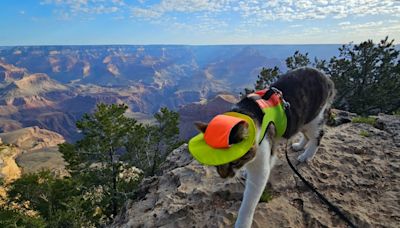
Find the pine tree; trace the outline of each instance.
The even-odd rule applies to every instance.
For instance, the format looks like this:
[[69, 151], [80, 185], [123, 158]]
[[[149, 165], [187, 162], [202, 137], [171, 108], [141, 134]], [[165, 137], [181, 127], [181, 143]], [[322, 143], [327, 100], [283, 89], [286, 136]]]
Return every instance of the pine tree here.
[[81, 214], [83, 212], [94, 225], [104, 225], [114, 217], [127, 199], [136, 197], [134, 190], [143, 175], [153, 175], [157, 172], [159, 165], [163, 162], [170, 151], [180, 145], [178, 138], [179, 131], [178, 124], [179, 114], [164, 108], [154, 115], [155, 120], [154, 124], [142, 125], [135, 120], [127, 117], [124, 114], [128, 107], [124, 105], [113, 105], [99, 104], [93, 114], [86, 114], [77, 123], [77, 127], [83, 133], [83, 138], [74, 144], [61, 144], [59, 149], [67, 163], [67, 167], [73, 179], [77, 180], [81, 194], [77, 200], [68, 202], [82, 209], [74, 213]]
[[[130, 136], [135, 133], [136, 120], [123, 116], [128, 107], [122, 104], [118, 105], [114, 104], [110, 105], [102, 104], [98, 104], [96, 111], [92, 114], [86, 114], [77, 123], [77, 127], [83, 133], [83, 138], [74, 145], [66, 144], [61, 145], [59, 149], [67, 163], [67, 167], [73, 178], [78, 179], [84, 194], [88, 198], [97, 194], [98, 196], [92, 208], [101, 208], [101, 214], [110, 218], [116, 215], [120, 206], [125, 202], [128, 193], [120, 190], [125, 189], [124, 184], [124, 179], [119, 178], [123, 173], [125, 169], [129, 170], [132, 166], [123, 162], [120, 158], [127, 150], [125, 146]], [[131, 175], [139, 175], [141, 171], [136, 170], [137, 173]], [[91, 213], [96, 214], [93, 210]]]
[[[312, 66], [321, 70], [328, 74], [334, 82], [337, 93], [333, 107], [365, 115], [374, 114], [381, 112], [390, 114], [400, 110], [400, 52], [396, 48], [394, 44], [394, 39], [390, 41], [387, 37], [376, 44], [370, 39], [357, 45], [350, 44], [344, 45], [339, 49], [339, 57], [333, 57], [329, 60], [319, 60], [315, 58], [312, 64], [307, 53], [303, 54], [297, 51], [290, 57], [286, 58], [286, 65], [289, 70], [295, 69], [299, 67]], [[259, 76], [256, 84], [260, 88], [271, 83]]]
[[[9, 222], [13, 222], [23, 224], [37, 223], [37, 226], [29, 225], [25, 225], [28, 227], [45, 227], [45, 223], [49, 227], [56, 227], [49, 224], [58, 224], [61, 220], [59, 215], [64, 214], [68, 207], [68, 201], [79, 194], [79, 193], [74, 182], [71, 178], [62, 178], [49, 171], [44, 170], [37, 173], [29, 174], [24, 174], [18, 179], [7, 186], [7, 200], [8, 205], [17, 205], [15, 206], [11, 206], [12, 210], [8, 209], [8, 213], [11, 213], [12, 217], [8, 218]], [[70, 221], [61, 221], [68, 224], [72, 228]], [[39, 214], [35, 216], [28, 214], [34, 214], [35, 212]], [[4, 214], [7, 210], [3, 210]]]
[[281, 72], [280, 72], [279, 68], [275, 66], [274, 68], [262, 68], [261, 72], [260, 73], [257, 77], [257, 80], [255, 84], [255, 90], [260, 90], [264, 89], [274, 82], [278, 79]]
[[126, 146], [127, 150], [126, 156], [136, 164], [138, 164], [138, 167], [144, 171], [146, 176], [151, 176], [155, 174], [159, 166], [165, 159], [168, 154], [182, 143], [178, 138], [179, 134], [179, 115], [177, 112], [171, 111], [166, 108], [161, 108], [161, 110], [154, 115], [155, 122], [150, 125], [137, 125], [136, 134], [131, 135]]
[[287, 58], [285, 62], [288, 69], [291, 70], [301, 67], [309, 66], [311, 63], [310, 59], [309, 61], [308, 53], [303, 54], [296, 50], [293, 56]]
[[335, 83], [337, 94], [334, 107], [366, 115], [371, 114], [377, 114], [378, 112], [391, 113], [399, 109], [400, 105], [400, 54], [394, 45], [394, 40], [389, 41], [387, 37], [377, 44], [370, 40], [363, 42], [358, 45], [344, 45], [339, 49], [340, 53], [338, 57], [333, 57], [327, 65], [326, 70]]
[[274, 68], [265, 68], [263, 67], [260, 73], [257, 77], [257, 80], [255, 84], [254, 85], [254, 89], [245, 88], [244, 90], [245, 91], [240, 93], [240, 96], [243, 97], [255, 91], [260, 90], [267, 88], [267, 87], [278, 79], [281, 72], [280, 72], [279, 68], [275, 66]]

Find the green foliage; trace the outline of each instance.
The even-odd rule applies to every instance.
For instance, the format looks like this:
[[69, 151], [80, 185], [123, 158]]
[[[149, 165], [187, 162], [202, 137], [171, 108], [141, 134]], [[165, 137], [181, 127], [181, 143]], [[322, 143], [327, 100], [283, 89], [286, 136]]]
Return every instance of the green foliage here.
[[[307, 53], [303, 54], [297, 51], [290, 57], [286, 58], [286, 65], [289, 70], [295, 69], [299, 67], [312, 66], [323, 71], [329, 75], [334, 82], [337, 92], [333, 107], [365, 115], [374, 114], [381, 112], [390, 114], [399, 110], [400, 106], [400, 53], [395, 47], [394, 40], [389, 41], [388, 36], [377, 44], [370, 40], [361, 43], [357, 45], [349, 44], [339, 48], [339, 57], [333, 57], [328, 61], [315, 59], [312, 64]], [[269, 67], [268, 71], [264, 68], [256, 81], [256, 89], [262, 88], [271, 83], [268, 76], [266, 79], [262, 76], [264, 72], [271, 75], [272, 69]], [[245, 95], [253, 90], [246, 89]]]
[[40, 217], [32, 217], [24, 214], [16, 210], [11, 209], [7, 209], [4, 207], [0, 207], [0, 227], [15, 228], [32, 228], [30, 227], [39, 228], [45, 228], [46, 224], [44, 220]]
[[28, 201], [31, 209], [39, 211], [42, 217], [47, 220], [51, 220], [56, 211], [63, 210], [65, 209], [65, 203], [68, 199], [65, 197], [76, 194], [76, 190], [71, 179], [63, 179], [57, 178], [54, 174], [49, 171], [40, 171], [39, 173], [31, 174], [25, 174], [22, 178], [18, 179], [11, 184], [7, 193], [9, 200], [23, 206]]
[[376, 118], [372, 117], [368, 117], [358, 116], [360, 117], [356, 117], [352, 118], [352, 122], [355, 123], [363, 123], [368, 124], [372, 126], [375, 126], [376, 124]]
[[275, 66], [274, 68], [263, 68], [257, 78], [257, 80], [255, 84], [255, 90], [260, 90], [264, 89], [269, 85], [276, 81], [278, 78], [280, 73], [281, 73], [278, 67]]
[[152, 143], [151, 143], [153, 150], [149, 150], [153, 152], [153, 164], [149, 175], [154, 175], [161, 162], [164, 161], [169, 152], [178, 147], [182, 142], [178, 138], [179, 134], [179, 130], [178, 126], [179, 122], [179, 116], [177, 112], [170, 111], [166, 108], [162, 108], [159, 112], [154, 115], [156, 121], [156, 125], [150, 126], [150, 130], [152, 138]]
[[179, 114], [164, 108], [154, 115], [156, 122], [152, 125], [144, 125], [131, 118], [127, 118], [124, 114], [128, 107], [124, 105], [114, 105], [99, 104], [94, 114], [86, 114], [77, 123], [77, 127], [83, 133], [83, 138], [74, 144], [65, 143], [59, 146], [59, 150], [62, 154], [67, 164], [67, 169], [71, 175], [71, 179], [75, 180], [75, 188], [78, 189], [78, 194], [74, 194], [66, 204], [65, 213], [55, 213], [58, 220], [53, 219], [53, 226], [71, 227], [92, 226], [103, 226], [109, 223], [126, 201], [135, 197], [134, 193], [143, 175], [152, 175], [156, 173], [159, 166], [171, 150], [176, 148], [180, 143], [178, 139], [179, 130], [178, 126]]
[[[279, 68], [276, 66], [272, 68], [265, 68], [263, 67], [260, 73], [257, 77], [257, 81], [254, 85], [254, 89], [245, 88], [243, 93], [241, 93], [241, 97], [245, 96], [255, 91], [264, 89], [279, 79], [280, 74], [282, 73]], [[287, 68], [291, 70], [294, 69], [301, 67], [309, 66], [311, 63], [308, 57], [308, 53], [304, 54], [303, 54], [298, 51], [296, 51], [293, 56], [289, 57], [285, 60]], [[314, 65], [321, 68], [325, 65], [325, 61], [320, 61], [316, 59], [315, 58], [315, 63]]]
[[182, 143], [178, 138], [179, 134], [179, 116], [177, 112], [171, 111], [166, 108], [162, 108], [159, 112], [154, 115], [156, 122], [152, 125], [136, 125], [136, 134], [131, 135], [126, 146], [127, 150], [126, 156], [136, 164], [138, 168], [142, 169], [147, 177], [155, 174], [159, 166], [165, 159], [168, 154]]
[[265, 189], [264, 190], [260, 198], [259, 202], [267, 202], [271, 201], [273, 197], [271, 192], [269, 191], [271, 190]]
[[361, 130], [359, 134], [364, 137], [369, 137], [370, 135], [370, 133], [368, 131], [364, 130], [362, 130], [362, 132]]
[[326, 67], [326, 72], [330, 74], [336, 86], [337, 94], [334, 106], [341, 109], [348, 110], [361, 114], [375, 114], [379, 112], [390, 113], [396, 110], [400, 107], [400, 55], [399, 51], [395, 49], [394, 41], [389, 41], [387, 37], [378, 44], [376, 44], [371, 40], [363, 42], [358, 45], [344, 45], [339, 49], [340, 53], [339, 58], [333, 57]]
[[241, 93], [241, 95], [242, 97], [254, 92], [255, 91], [264, 89], [274, 82], [278, 79], [281, 72], [280, 72], [279, 68], [275, 66], [274, 68], [265, 68], [263, 67], [260, 73], [257, 77], [257, 80], [255, 84], [254, 85], [254, 89], [245, 88], [243, 93]]
[[[136, 120], [125, 117], [124, 114], [128, 107], [122, 104], [121, 105], [111, 104], [113, 105], [98, 104], [96, 112], [92, 114], [86, 114], [77, 123], [78, 129], [82, 131], [84, 137], [74, 145], [68, 144], [60, 145], [59, 149], [68, 165], [66, 165], [72, 177], [77, 180], [83, 190], [80, 195], [86, 203], [78, 205], [84, 208], [85, 216], [97, 226], [100, 219], [107, 221], [117, 214], [119, 208], [121, 207], [128, 197], [129, 192], [135, 188], [141, 176], [140, 170], [133, 170], [137, 173], [132, 173], [136, 179], [128, 182], [118, 177], [134, 166], [120, 160], [121, 155], [127, 151], [125, 146], [130, 136], [135, 133]], [[99, 208], [100, 213], [95, 213], [95, 208]]]
[[[86, 114], [77, 122], [77, 126], [83, 135], [82, 139], [73, 144], [66, 143], [59, 145], [59, 150], [63, 155], [70, 176], [62, 178], [49, 171], [43, 171], [33, 174], [25, 174], [20, 178], [7, 186], [7, 205], [19, 205], [20, 210], [0, 208], [0, 227], [102, 227], [107, 225], [118, 212], [127, 199], [135, 199], [135, 190], [144, 174], [149, 175], [155, 174], [169, 152], [180, 145], [178, 124], [179, 114], [164, 108], [154, 115], [156, 122], [152, 125], [139, 124], [136, 120], [125, 117], [124, 114], [128, 107], [124, 105], [114, 105], [99, 104], [94, 114]], [[38, 212], [38, 217], [30, 217], [24, 214], [28, 210]]]
[[[24, 174], [18, 179], [7, 186], [7, 196], [6, 201], [7, 205], [15, 205], [13, 206], [8, 206], [9, 209], [5, 208], [0, 212], [0, 216], [7, 216], [8, 220], [0, 220], [8, 225], [4, 227], [81, 227], [80, 224], [73, 226], [72, 223], [80, 222], [78, 220], [62, 219], [62, 217], [68, 214], [64, 212], [69, 209], [69, 200], [79, 194], [79, 192], [73, 179], [58, 177], [52, 172], [43, 170], [37, 173], [31, 174]], [[39, 212], [39, 216], [33, 217], [27, 215], [27, 211], [33, 211]], [[60, 224], [68, 224], [68, 226], [60, 226]], [[12, 224], [19, 224], [16, 226], [10, 224]]]
[[311, 63], [308, 56], [308, 53], [303, 54], [298, 51], [295, 51], [294, 55], [290, 57], [287, 58], [285, 62], [288, 69], [292, 70], [298, 68], [307, 66]]

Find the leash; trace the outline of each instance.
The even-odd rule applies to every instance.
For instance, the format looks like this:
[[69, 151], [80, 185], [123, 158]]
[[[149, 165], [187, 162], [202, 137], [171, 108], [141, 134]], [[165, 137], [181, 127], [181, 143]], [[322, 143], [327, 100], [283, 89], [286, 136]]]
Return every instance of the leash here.
[[286, 149], [285, 151], [286, 159], [289, 165], [295, 174], [302, 180], [304, 184], [316, 194], [320, 200], [324, 202], [328, 206], [330, 210], [335, 212], [339, 217], [351, 227], [353, 228], [357, 228], [357, 226], [352, 223], [340, 210], [337, 206], [334, 205], [325, 198], [322, 194], [317, 191], [313, 185], [304, 178], [301, 175], [296, 169], [290, 161], [287, 151], [288, 151], [288, 145], [286, 142]]

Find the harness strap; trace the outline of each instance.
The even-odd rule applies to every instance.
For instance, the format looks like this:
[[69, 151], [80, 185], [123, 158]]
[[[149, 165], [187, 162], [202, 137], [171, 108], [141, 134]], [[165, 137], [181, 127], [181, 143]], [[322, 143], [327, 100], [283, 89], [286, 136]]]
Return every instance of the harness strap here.
[[285, 133], [287, 125], [287, 119], [285, 109], [289, 107], [289, 103], [286, 102], [283, 98], [281, 91], [273, 87], [262, 90], [253, 93], [248, 95], [248, 98], [252, 99], [259, 106], [263, 113], [263, 117], [261, 125], [261, 134], [262, 136], [259, 141], [259, 144], [261, 144], [267, 132], [267, 128], [272, 121], [276, 127], [277, 131], [277, 136], [281, 137]]

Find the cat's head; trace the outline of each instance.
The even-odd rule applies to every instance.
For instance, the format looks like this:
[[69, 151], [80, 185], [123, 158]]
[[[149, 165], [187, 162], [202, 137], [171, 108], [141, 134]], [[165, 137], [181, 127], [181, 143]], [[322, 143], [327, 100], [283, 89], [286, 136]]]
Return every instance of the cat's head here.
[[[237, 170], [241, 169], [243, 167], [247, 164], [253, 161], [256, 156], [258, 146], [257, 139], [253, 146], [240, 158], [226, 164], [216, 166], [217, 171], [219, 175], [223, 178], [234, 177]], [[244, 122], [240, 122], [231, 129], [229, 136], [229, 145], [239, 143], [244, 140], [247, 136], [248, 132], [248, 125]], [[195, 122], [195, 126], [200, 132], [205, 133], [206, 129], [207, 129], [208, 125], [207, 123], [199, 122]], [[273, 124], [267, 128], [267, 132], [269, 136], [274, 137], [275, 131]], [[257, 126], [257, 130], [259, 130], [258, 128]]]

